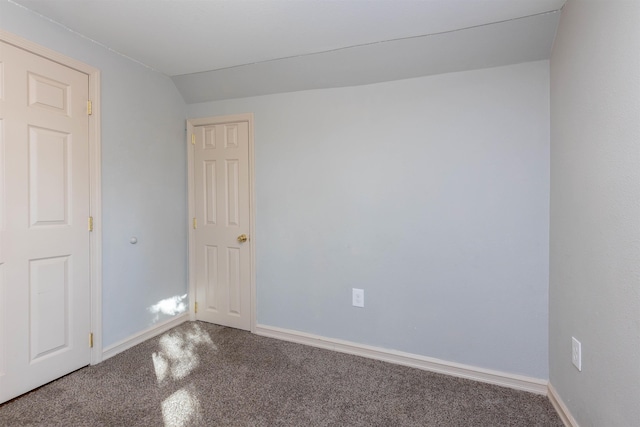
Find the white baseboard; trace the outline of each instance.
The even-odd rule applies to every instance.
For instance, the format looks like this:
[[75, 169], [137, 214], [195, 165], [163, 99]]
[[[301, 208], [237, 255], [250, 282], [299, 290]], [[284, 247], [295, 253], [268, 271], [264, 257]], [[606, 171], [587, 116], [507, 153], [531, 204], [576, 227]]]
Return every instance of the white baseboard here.
[[511, 388], [543, 395], [547, 394], [547, 381], [535, 378], [485, 369], [404, 352], [365, 345], [347, 341], [320, 336], [302, 332], [264, 325], [256, 325], [255, 333], [259, 335], [354, 355], [424, 370]]
[[558, 394], [556, 390], [550, 382], [548, 385], [548, 395], [549, 399], [563, 422], [567, 427], [580, 427], [576, 421], [563, 401]]
[[158, 335], [189, 320], [189, 313], [184, 313], [160, 323], [159, 323], [147, 329], [109, 346], [104, 349], [102, 355], [102, 359], [103, 361], [115, 355], [132, 347]]

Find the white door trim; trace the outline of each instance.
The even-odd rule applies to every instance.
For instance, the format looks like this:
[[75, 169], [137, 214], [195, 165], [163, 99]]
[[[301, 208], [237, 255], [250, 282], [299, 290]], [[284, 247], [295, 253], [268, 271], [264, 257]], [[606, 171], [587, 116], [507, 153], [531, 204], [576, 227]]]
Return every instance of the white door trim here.
[[101, 218], [101, 142], [100, 113], [100, 70], [8, 32], [0, 29], [0, 40], [17, 47], [88, 75], [89, 85], [89, 94], [92, 104], [92, 113], [89, 117], [89, 142], [90, 196], [90, 211], [93, 218], [93, 231], [90, 235], [91, 301], [91, 329], [93, 333], [93, 347], [91, 351], [91, 364], [98, 364], [102, 359], [102, 276], [101, 251], [102, 247]]
[[251, 259], [250, 288], [251, 301], [250, 316], [250, 331], [255, 334], [256, 326], [256, 281], [255, 258], [255, 176], [254, 167], [255, 163], [254, 150], [254, 118], [253, 113], [187, 119], [186, 141], [188, 164], [188, 209], [189, 215], [188, 219], [189, 239], [189, 284], [190, 320], [195, 321], [196, 317], [194, 304], [196, 296], [195, 234], [192, 225], [192, 218], [196, 217], [195, 206], [195, 190], [194, 175], [195, 169], [192, 145], [192, 138], [195, 126], [233, 122], [246, 121], [249, 125], [249, 188], [250, 224], [250, 239], [249, 239]]

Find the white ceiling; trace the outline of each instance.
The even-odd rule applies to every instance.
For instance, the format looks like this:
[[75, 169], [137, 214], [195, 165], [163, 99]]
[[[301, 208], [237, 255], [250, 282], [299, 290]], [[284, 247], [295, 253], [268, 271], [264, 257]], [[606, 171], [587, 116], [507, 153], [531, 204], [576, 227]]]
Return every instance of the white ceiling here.
[[346, 86], [548, 58], [560, 12], [565, 0], [224, 0], [12, 0], [118, 52], [172, 77], [188, 103], [322, 87]]

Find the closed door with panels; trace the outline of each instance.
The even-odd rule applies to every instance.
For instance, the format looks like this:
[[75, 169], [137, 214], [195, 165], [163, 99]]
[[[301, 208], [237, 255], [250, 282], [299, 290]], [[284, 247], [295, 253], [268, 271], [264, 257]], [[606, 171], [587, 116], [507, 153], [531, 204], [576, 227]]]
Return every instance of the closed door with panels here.
[[246, 330], [251, 328], [251, 296], [250, 281], [251, 271], [250, 226], [249, 155], [249, 139], [250, 125], [249, 121], [214, 122], [193, 128], [193, 156], [195, 211], [194, 223], [197, 319]]
[[90, 254], [88, 220], [90, 213], [88, 126], [88, 75], [0, 41], [0, 214], [0, 364], [0, 402], [5, 401], [90, 363]]

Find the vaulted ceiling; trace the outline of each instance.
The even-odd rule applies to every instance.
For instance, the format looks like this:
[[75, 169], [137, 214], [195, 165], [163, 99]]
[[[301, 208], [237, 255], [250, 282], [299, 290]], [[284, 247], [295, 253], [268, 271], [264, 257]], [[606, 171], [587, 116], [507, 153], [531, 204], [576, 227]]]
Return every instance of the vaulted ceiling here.
[[563, 0], [229, 0], [11, 0], [117, 52], [171, 77], [187, 103], [191, 103], [309, 89], [356, 85], [544, 59], [549, 58]]

